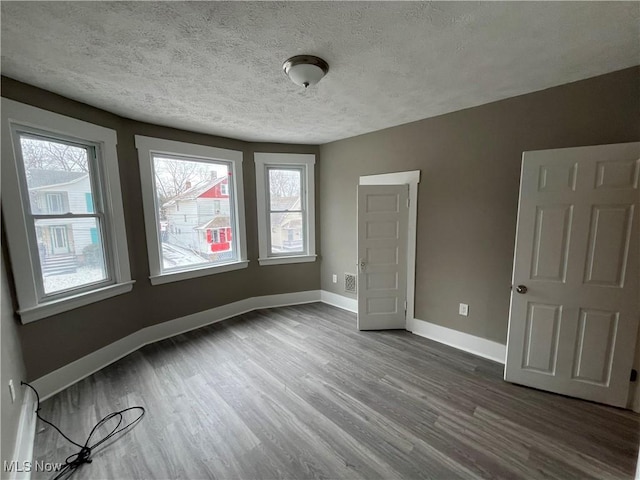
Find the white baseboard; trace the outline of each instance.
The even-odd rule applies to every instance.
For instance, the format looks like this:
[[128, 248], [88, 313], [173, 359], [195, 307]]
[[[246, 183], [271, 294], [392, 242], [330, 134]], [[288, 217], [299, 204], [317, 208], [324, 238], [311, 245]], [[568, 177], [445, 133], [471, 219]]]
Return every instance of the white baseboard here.
[[355, 313], [357, 313], [358, 306], [357, 299], [355, 299], [337, 294], [327, 291], [321, 290], [321, 302]]
[[32, 384], [39, 392], [42, 401], [50, 397], [103, 368], [146, 345], [242, 314], [258, 309], [315, 302], [321, 301], [321, 294], [319, 290], [308, 291], [253, 297], [144, 328], [37, 379]]
[[414, 319], [411, 323], [413, 333], [430, 339], [496, 362], [504, 364], [506, 356], [506, 345], [480, 337], [465, 333], [418, 319]]
[[36, 397], [31, 389], [24, 387], [24, 393], [19, 420], [13, 457], [8, 461], [15, 461], [21, 468], [16, 471], [10, 472], [8, 478], [11, 480], [29, 480], [32, 474], [24, 468], [26, 462], [32, 462], [36, 428], [36, 410], [37, 404]]
[[[357, 300], [327, 291], [318, 290], [253, 297], [144, 328], [37, 379], [32, 384], [40, 392], [41, 400], [45, 400], [79, 381], [146, 345], [239, 315], [258, 309], [315, 302], [319, 301], [352, 312], [357, 312]], [[492, 341], [419, 320], [410, 321], [414, 333], [468, 352], [502, 363], [505, 357], [505, 346]]]
[[[506, 346], [500, 343], [437, 325], [419, 319], [409, 320], [410, 330], [413, 333], [473, 354], [504, 364], [506, 356]], [[321, 290], [321, 302], [335, 306], [356, 313], [358, 308], [357, 300], [327, 291]]]

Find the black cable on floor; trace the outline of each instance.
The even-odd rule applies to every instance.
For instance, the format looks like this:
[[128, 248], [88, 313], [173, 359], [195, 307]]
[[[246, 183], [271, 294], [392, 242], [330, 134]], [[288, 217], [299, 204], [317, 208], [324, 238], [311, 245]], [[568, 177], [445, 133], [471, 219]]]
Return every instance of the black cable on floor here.
[[[93, 450], [108, 440], [121, 433], [131, 428], [140, 421], [145, 414], [145, 409], [141, 406], [136, 406], [110, 413], [103, 418], [94, 426], [83, 445], [75, 442], [66, 435], [55, 425], [42, 417], [39, 412], [41, 408], [39, 395], [36, 389], [31, 385], [25, 382], [20, 383], [26, 386], [33, 390], [37, 399], [37, 407], [35, 412], [38, 419], [54, 428], [60, 435], [73, 445], [77, 446], [80, 450], [66, 458], [64, 466], [53, 479], [67, 478], [73, 474], [77, 468], [83, 464], [92, 462], [91, 455]], [[92, 443], [93, 437], [96, 431], [110, 420], [117, 418], [117, 423], [113, 429], [104, 437]], [[130, 411], [138, 411], [139, 415], [134, 420], [124, 424], [124, 414]]]

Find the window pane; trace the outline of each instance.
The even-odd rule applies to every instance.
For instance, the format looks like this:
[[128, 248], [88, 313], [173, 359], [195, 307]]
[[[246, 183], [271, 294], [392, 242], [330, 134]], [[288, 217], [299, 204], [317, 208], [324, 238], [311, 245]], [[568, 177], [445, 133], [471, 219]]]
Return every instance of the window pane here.
[[97, 219], [93, 218], [70, 219], [64, 218], [56, 219], [40, 219], [35, 221], [35, 228], [45, 294], [51, 294], [65, 290], [80, 288], [90, 284], [106, 280], [108, 276], [105, 264], [103, 244]]
[[153, 162], [156, 188], [162, 260], [163, 270], [187, 269], [192, 266], [203, 266], [227, 262], [236, 259], [233, 238], [233, 212], [230, 195], [231, 188], [229, 164], [222, 162], [187, 160], [156, 155]]
[[302, 212], [287, 212], [285, 213], [270, 213], [271, 239], [271, 253], [300, 253], [304, 251]]
[[302, 210], [300, 202], [301, 186], [301, 170], [297, 169], [289, 169], [269, 168], [268, 173], [270, 204], [270, 210], [282, 211], [285, 210]]
[[94, 211], [92, 189], [89, 172], [88, 149], [58, 141], [34, 137], [30, 135], [21, 135], [20, 140], [32, 214], [90, 213]]

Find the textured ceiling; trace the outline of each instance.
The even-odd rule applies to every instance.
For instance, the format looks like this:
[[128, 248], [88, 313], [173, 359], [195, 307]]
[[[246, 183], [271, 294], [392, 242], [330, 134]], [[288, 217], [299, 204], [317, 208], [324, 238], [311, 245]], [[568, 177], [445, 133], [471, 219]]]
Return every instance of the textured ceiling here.
[[[136, 120], [247, 140], [319, 144], [518, 95], [640, 64], [640, 3], [550, 2], [471, 3], [463, 2], [6, 2], [2, 2], [2, 74]], [[316, 54], [329, 62], [330, 72], [318, 85], [306, 91], [287, 80], [280, 67], [285, 59], [296, 54]]]

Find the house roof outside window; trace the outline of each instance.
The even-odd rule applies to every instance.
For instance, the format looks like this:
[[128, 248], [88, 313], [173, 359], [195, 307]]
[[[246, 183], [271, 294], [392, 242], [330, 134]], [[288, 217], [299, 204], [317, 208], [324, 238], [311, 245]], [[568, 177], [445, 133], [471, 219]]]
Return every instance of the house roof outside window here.
[[198, 230], [203, 230], [208, 229], [219, 228], [230, 227], [230, 217], [227, 215], [218, 215], [209, 221], [204, 223], [196, 228]]
[[30, 169], [27, 171], [28, 185], [30, 190], [39, 188], [59, 185], [63, 185], [76, 182], [88, 176], [88, 172], [76, 171], [48, 170], [41, 169]]
[[168, 207], [175, 204], [177, 200], [178, 201], [193, 200], [198, 198], [206, 192], [217, 185], [221, 183], [228, 178], [223, 176], [215, 179], [210, 179], [199, 183], [185, 191], [173, 197], [162, 205], [164, 207]]

